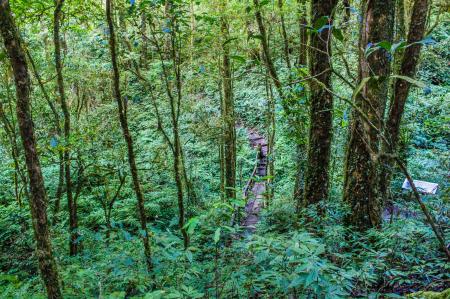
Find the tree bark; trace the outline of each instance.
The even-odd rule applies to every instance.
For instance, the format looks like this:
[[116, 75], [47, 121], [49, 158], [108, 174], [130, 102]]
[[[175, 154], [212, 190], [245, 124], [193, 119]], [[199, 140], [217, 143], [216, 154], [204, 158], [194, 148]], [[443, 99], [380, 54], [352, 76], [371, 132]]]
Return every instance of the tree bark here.
[[[284, 95], [281, 81], [280, 81], [272, 59], [269, 47], [267, 38], [267, 34], [260, 9], [260, 5], [259, 0], [253, 0], [255, 8], [255, 16], [261, 37], [261, 44], [263, 51], [263, 59], [269, 72], [270, 77], [273, 81], [279, 95], [282, 100], [284, 99]], [[284, 108], [288, 111], [288, 106]]]
[[379, 49], [366, 57], [364, 51], [368, 47], [382, 41], [392, 41], [393, 31], [393, 16], [394, 0], [369, 0], [363, 4], [364, 18], [360, 34], [360, 62], [359, 81], [370, 79], [355, 100], [355, 104], [368, 119], [364, 120], [359, 113], [353, 112], [352, 122], [350, 126], [350, 135], [346, 157], [346, 161], [343, 199], [350, 205], [352, 212], [348, 220], [349, 224], [354, 225], [357, 229], [364, 230], [374, 227], [379, 227], [381, 223], [382, 206], [378, 189], [379, 183], [378, 179], [380, 169], [377, 157], [379, 150], [379, 144], [380, 132], [383, 126], [383, 117], [386, 103], [388, 82], [387, 78], [390, 74], [390, 63], [388, 55], [383, 49]]
[[346, 24], [349, 22], [350, 18], [350, 12], [351, 14], [350, 7], [350, 0], [343, 0], [344, 12], [343, 23]]
[[119, 119], [124, 139], [127, 146], [128, 161], [132, 178], [133, 186], [136, 196], [140, 223], [142, 234], [141, 232], [144, 249], [144, 253], [146, 261], [147, 269], [150, 273], [152, 269], [151, 250], [148, 230], [146, 224], [146, 219], [143, 193], [141, 189], [139, 175], [136, 164], [133, 141], [128, 125], [126, 105], [122, 98], [120, 87], [120, 75], [117, 61], [116, 44], [115, 30], [112, 15], [112, 9], [111, 0], [106, 0], [106, 15], [109, 31], [109, 45], [112, 65], [113, 85], [113, 91], [118, 107]]
[[278, 0], [277, 4], [280, 12], [281, 32], [283, 40], [283, 47], [286, 64], [289, 70], [291, 69], [291, 64], [289, 54], [289, 42], [286, 28], [284, 15], [283, 6], [283, 0]]
[[25, 54], [21, 45], [20, 37], [13, 19], [8, 0], [0, 1], [0, 31], [13, 69], [16, 87], [17, 101], [16, 110], [20, 133], [23, 145], [30, 186], [30, 207], [34, 233], [36, 241], [36, 253], [39, 265], [40, 273], [45, 285], [48, 298], [57, 299], [62, 297], [59, 285], [58, 273], [55, 261], [52, 252], [47, 219], [47, 198], [37, 148], [30, 108], [30, 98], [31, 86]]
[[[45, 98], [52, 112], [54, 119], [56, 133], [61, 137], [62, 131], [60, 123], [60, 118], [57, 110], [54, 104], [51, 100], [49, 95], [40, 76], [30, 52], [26, 48], [26, 53], [31, 66], [32, 71]], [[58, 215], [60, 210], [60, 206], [61, 198], [63, 194], [65, 169], [64, 166], [64, 152], [58, 149], [59, 169], [58, 183], [57, 190], [55, 196], [55, 201], [53, 209], [53, 217], [52, 222], [54, 226], [58, 221]]]
[[[303, 202], [304, 194], [304, 184], [305, 170], [307, 158], [307, 143], [302, 141], [306, 138], [306, 129], [303, 120], [302, 122], [297, 114], [295, 123], [299, 126], [298, 130], [296, 152], [296, 165], [297, 173], [295, 179], [293, 198], [296, 204], [296, 210], [299, 211]], [[306, 0], [297, 0], [298, 8], [299, 42], [298, 63], [298, 67], [305, 67], [307, 64], [307, 48], [308, 38], [307, 29], [308, 23], [306, 5]], [[308, 96], [306, 92], [304, 96]]]
[[[405, 49], [400, 67], [399, 75], [413, 78], [415, 75], [417, 66], [419, 62], [421, 47], [421, 43], [416, 43], [423, 39], [425, 33], [427, 20], [429, 0], [416, 0], [413, 5], [411, 22], [409, 28], [407, 43], [410, 46]], [[390, 105], [385, 128], [385, 135], [390, 144], [383, 143], [383, 151], [393, 154], [397, 151], [399, 140], [400, 125], [411, 84], [405, 80], [397, 79], [394, 83], [394, 87], [393, 96]], [[384, 200], [386, 200], [392, 176], [391, 169], [392, 164], [387, 161], [383, 165], [383, 172], [380, 178], [380, 190]]]
[[300, 36], [299, 42], [298, 65], [301, 66], [306, 66], [307, 64], [307, 45], [308, 41], [307, 28], [306, 26], [308, 25], [306, 5], [306, 0], [298, 0], [298, 4], [299, 14], [298, 18], [299, 26], [299, 38]]
[[[229, 38], [229, 25], [224, 11], [221, 17], [222, 50], [222, 66], [221, 70], [222, 76], [223, 106], [222, 113], [222, 117], [224, 128], [223, 137], [224, 149], [225, 195], [227, 199], [231, 199], [236, 198], [236, 136], [235, 127], [234, 104], [232, 85], [232, 72], [230, 58], [230, 52], [229, 43], [226, 42]], [[226, 2], [224, 2], [222, 9], [225, 10]]]
[[69, 251], [71, 256], [78, 254], [81, 247], [81, 241], [79, 240], [77, 212], [77, 204], [73, 197], [72, 190], [70, 151], [70, 137], [71, 125], [69, 108], [67, 104], [64, 87], [64, 82], [62, 72], [63, 67], [61, 57], [60, 25], [62, 9], [65, 0], [55, 0], [54, 21], [54, 55], [57, 77], [57, 82], [59, 95], [64, 118], [64, 150], [63, 152], [66, 188], [66, 193], [69, 212], [69, 230], [70, 234]]
[[[328, 193], [328, 176], [332, 136], [332, 121], [333, 99], [333, 95], [322, 86], [324, 86], [331, 90], [331, 68], [330, 64], [331, 52], [331, 31], [325, 28], [321, 28], [318, 33], [313, 34], [310, 39], [309, 62], [310, 75], [316, 79], [310, 82], [310, 100], [311, 104], [310, 113], [310, 124], [308, 154], [308, 158], [306, 166], [305, 183], [304, 191], [305, 195], [304, 201], [306, 205], [315, 203], [327, 199]], [[311, 14], [312, 18], [311, 23], [315, 24], [317, 20], [325, 16], [329, 16], [328, 25], [332, 25], [332, 14], [338, 0], [314, 0], [311, 4]]]

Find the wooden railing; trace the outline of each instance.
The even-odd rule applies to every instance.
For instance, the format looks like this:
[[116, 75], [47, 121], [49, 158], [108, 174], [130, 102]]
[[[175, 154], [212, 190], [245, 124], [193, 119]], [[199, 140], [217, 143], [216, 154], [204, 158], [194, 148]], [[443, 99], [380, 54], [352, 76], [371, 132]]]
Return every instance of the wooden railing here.
[[251, 191], [255, 181], [255, 177], [258, 169], [259, 161], [261, 156], [262, 150], [261, 146], [258, 146], [254, 166], [252, 173], [245, 186], [243, 190], [243, 198], [246, 199], [248, 198], [248, 192]]
[[[253, 170], [243, 190], [243, 199], [246, 200], [254, 185], [259, 163], [260, 162], [260, 158], [262, 155], [262, 147], [258, 145], [257, 149], [254, 166]], [[240, 222], [240, 208], [239, 206], [236, 210], [236, 206], [234, 206], [234, 212], [232, 218], [231, 226], [234, 226], [235, 224]]]

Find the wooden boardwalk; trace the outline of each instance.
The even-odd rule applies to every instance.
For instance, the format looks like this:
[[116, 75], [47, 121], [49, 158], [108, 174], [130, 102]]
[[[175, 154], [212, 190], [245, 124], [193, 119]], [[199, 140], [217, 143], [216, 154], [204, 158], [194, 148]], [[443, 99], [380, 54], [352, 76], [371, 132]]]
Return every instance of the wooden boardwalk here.
[[244, 228], [247, 234], [253, 233], [259, 220], [259, 215], [264, 203], [264, 199], [266, 190], [266, 182], [257, 179], [267, 176], [267, 158], [268, 146], [265, 137], [259, 134], [256, 130], [248, 129], [248, 136], [251, 147], [255, 149], [257, 152], [255, 160], [255, 165], [252, 173], [243, 191], [244, 198], [247, 202], [245, 208], [245, 216], [241, 224]]

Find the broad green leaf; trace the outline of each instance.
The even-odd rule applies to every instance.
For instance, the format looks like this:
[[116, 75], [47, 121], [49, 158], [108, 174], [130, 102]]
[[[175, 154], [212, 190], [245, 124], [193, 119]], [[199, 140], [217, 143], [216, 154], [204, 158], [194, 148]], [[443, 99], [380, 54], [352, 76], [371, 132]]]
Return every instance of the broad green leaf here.
[[390, 77], [400, 79], [408, 82], [417, 86], [417, 87], [424, 88], [426, 87], [426, 84], [422, 83], [424, 82], [419, 81], [407, 76], [399, 75], [393, 75]]
[[344, 39], [344, 37], [341, 29], [335, 28], [333, 28], [332, 31], [333, 36], [340, 41], [343, 41]]
[[219, 242], [221, 233], [221, 229], [220, 227], [216, 229], [214, 236], [214, 243], [217, 244]]

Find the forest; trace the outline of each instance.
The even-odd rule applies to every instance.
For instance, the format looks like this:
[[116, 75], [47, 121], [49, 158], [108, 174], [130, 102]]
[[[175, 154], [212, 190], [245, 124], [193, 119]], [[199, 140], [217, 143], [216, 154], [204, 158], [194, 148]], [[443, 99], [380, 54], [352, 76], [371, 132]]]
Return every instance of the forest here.
[[0, 0], [0, 298], [148, 298], [290, 298], [450, 298], [450, 2], [443, 0], [28, 0]]

